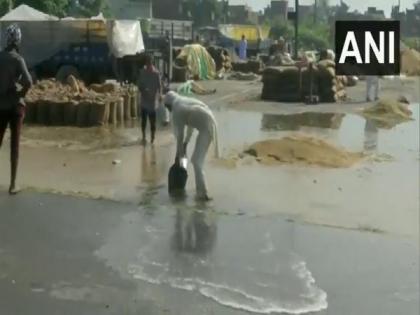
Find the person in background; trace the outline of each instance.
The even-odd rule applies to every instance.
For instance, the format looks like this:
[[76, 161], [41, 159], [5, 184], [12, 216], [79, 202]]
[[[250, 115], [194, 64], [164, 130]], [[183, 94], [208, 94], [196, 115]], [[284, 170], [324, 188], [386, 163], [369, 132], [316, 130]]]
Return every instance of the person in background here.
[[[369, 102], [375, 100], [375, 101], [379, 99], [379, 77], [377, 76], [366, 76], [366, 101]], [[374, 89], [374, 97], [373, 99], [371, 98], [372, 94], [372, 89]]]
[[242, 38], [239, 44], [239, 56], [240, 60], [246, 60], [247, 58], [247, 51], [248, 45], [247, 41], [244, 34], [243, 36], [242, 34]]
[[16, 182], [18, 168], [20, 135], [25, 113], [25, 105], [24, 98], [33, 83], [24, 60], [19, 53], [19, 47], [21, 43], [22, 34], [18, 25], [12, 24], [6, 30], [6, 46], [4, 50], [0, 52], [0, 148], [8, 125], [11, 132], [11, 176], [9, 190], [9, 194], [13, 195], [19, 192]]
[[147, 143], [146, 138], [146, 134], [147, 120], [149, 120], [151, 128], [151, 144], [153, 144], [155, 139], [156, 128], [157, 106], [158, 102], [161, 102], [162, 98], [162, 86], [159, 72], [157, 70], [153, 65], [152, 58], [150, 55], [146, 55], [145, 66], [140, 72], [138, 82], [138, 86], [140, 93], [140, 107], [141, 119], [142, 141], [143, 146]]

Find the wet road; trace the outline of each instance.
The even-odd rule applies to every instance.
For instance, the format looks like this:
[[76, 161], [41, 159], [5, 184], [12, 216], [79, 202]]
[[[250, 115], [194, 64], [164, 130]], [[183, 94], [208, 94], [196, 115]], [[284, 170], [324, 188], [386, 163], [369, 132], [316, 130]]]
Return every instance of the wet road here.
[[[206, 166], [210, 188], [215, 201], [206, 207], [193, 201], [194, 181], [189, 180], [189, 198], [184, 202], [170, 200], [166, 191], [166, 174], [173, 160], [174, 144], [169, 129], [161, 129], [156, 146], [143, 148], [138, 145], [139, 130], [136, 125], [113, 129], [88, 129], [25, 127], [20, 180], [26, 191], [14, 199], [0, 193], [0, 314], [244, 314], [254, 313], [323, 314], [402, 314], [413, 315], [419, 313], [419, 154], [419, 105], [412, 105], [414, 120], [389, 130], [380, 129], [357, 114], [357, 110], [367, 104], [281, 107], [272, 110], [272, 104], [257, 103], [265, 110], [229, 105], [230, 94], [218, 96], [211, 104], [219, 122], [224, 161], [209, 160]], [[283, 137], [297, 132], [324, 139], [350, 151], [367, 153], [368, 158], [352, 168], [324, 169], [297, 164], [292, 165], [266, 166], [250, 160], [232, 163], [231, 157], [236, 156], [255, 141]], [[7, 150], [2, 150], [0, 156], [0, 186], [8, 175]], [[57, 196], [50, 193], [78, 196], [74, 197]], [[237, 85], [231, 94], [240, 91]]]
[[[401, 314], [413, 315], [418, 313], [418, 243], [414, 240], [369, 233], [319, 227], [297, 223], [278, 215], [265, 217], [227, 216], [216, 215], [211, 206], [205, 208], [192, 202], [173, 204], [163, 208], [138, 207], [111, 202], [83, 200], [69, 197], [26, 193], [13, 199], [1, 193], [2, 217], [0, 224], [0, 308], [3, 314], [185, 314], [246, 314], [245, 309], [266, 313], [284, 309], [293, 314]], [[191, 212], [192, 207], [201, 212]]]

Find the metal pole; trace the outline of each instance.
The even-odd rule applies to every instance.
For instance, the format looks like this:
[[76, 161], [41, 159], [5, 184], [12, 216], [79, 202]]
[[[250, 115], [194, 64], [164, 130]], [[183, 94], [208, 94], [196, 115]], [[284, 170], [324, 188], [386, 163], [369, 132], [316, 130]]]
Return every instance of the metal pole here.
[[318, 6], [318, 2], [319, 1], [315, 0], [314, 7], [314, 24], [318, 23], [317, 22], [317, 14]]
[[298, 38], [299, 20], [299, 13], [298, 15], [299, 7], [299, 0], [295, 0], [295, 51], [294, 56], [296, 60], [298, 56], [298, 46], [299, 48], [298, 42]]

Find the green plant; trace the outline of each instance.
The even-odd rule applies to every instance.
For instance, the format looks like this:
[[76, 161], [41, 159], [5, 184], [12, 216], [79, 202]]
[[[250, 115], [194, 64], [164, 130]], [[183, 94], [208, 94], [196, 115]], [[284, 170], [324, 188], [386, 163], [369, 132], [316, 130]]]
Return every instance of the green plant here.
[[275, 19], [270, 21], [266, 21], [266, 25], [271, 26], [270, 33], [270, 38], [277, 39], [280, 37], [288, 38], [292, 38], [294, 33], [294, 27], [287, 21], [282, 20], [278, 19]]

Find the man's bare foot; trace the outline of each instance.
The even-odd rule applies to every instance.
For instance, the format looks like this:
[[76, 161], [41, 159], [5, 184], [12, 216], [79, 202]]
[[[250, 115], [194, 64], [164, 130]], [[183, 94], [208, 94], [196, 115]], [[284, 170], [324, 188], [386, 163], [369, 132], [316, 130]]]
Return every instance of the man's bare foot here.
[[15, 195], [19, 193], [22, 190], [19, 187], [15, 186], [10, 186], [9, 190], [9, 194], [11, 195]]

